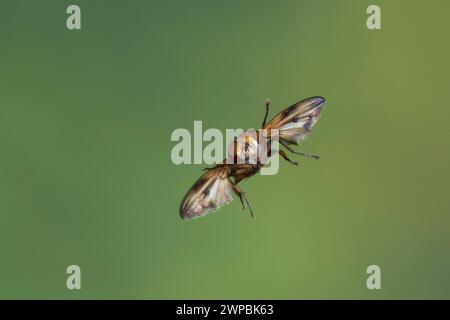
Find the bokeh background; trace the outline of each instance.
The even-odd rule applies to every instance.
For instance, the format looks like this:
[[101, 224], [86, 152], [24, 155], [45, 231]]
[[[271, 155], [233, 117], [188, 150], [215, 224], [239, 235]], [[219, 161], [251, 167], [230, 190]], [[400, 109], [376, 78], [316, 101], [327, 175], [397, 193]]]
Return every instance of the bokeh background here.
[[[0, 4], [0, 298], [58, 299], [195, 299], [199, 298], [272, 299], [338, 299], [450, 298], [450, 207], [449, 190], [450, 44], [448, 40], [450, 1], [367, 1], [363, 0], [279, 1], [111, 1], [38, 1], [8, 0]], [[258, 217], [252, 220], [237, 201], [215, 213], [195, 221], [182, 221], [178, 214], [179, 203], [187, 190], [201, 174], [200, 165], [174, 165], [171, 161], [171, 132], [177, 128], [193, 129], [193, 120], [202, 120], [204, 128], [250, 128], [260, 125], [264, 112], [264, 98], [272, 98], [272, 115], [292, 103], [315, 94], [328, 98], [322, 117], [301, 150], [322, 155], [320, 161], [299, 158], [300, 168], [283, 162], [276, 176], [256, 176], [242, 184]], [[82, 31], [69, 31], [66, 27], [66, 7], [74, 2], [82, 8]], [[82, 267], [82, 289], [70, 291], [66, 288], [66, 267], [72, 263]], [[382, 31], [369, 31], [366, 26], [368, 4], [379, 4], [382, 11]], [[374, 263], [382, 267], [382, 290], [366, 289], [366, 267]]]

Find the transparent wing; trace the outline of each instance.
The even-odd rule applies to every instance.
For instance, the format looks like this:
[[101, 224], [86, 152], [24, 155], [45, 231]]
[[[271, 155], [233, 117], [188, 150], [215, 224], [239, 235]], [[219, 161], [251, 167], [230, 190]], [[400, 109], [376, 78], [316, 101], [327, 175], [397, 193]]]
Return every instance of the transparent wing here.
[[312, 129], [320, 117], [322, 105], [325, 103], [325, 99], [321, 97], [312, 97], [301, 101], [285, 109], [275, 116], [270, 122], [265, 125], [263, 129], [279, 129], [279, 139], [287, 142], [291, 144], [297, 144], [307, 138]]
[[224, 166], [219, 166], [219, 167], [211, 169], [201, 176], [199, 179], [188, 192], [184, 198], [180, 207], [180, 214], [183, 219], [189, 219], [201, 217], [220, 208], [222, 206], [229, 203], [233, 200], [232, 193], [232, 184], [228, 177], [228, 169]]

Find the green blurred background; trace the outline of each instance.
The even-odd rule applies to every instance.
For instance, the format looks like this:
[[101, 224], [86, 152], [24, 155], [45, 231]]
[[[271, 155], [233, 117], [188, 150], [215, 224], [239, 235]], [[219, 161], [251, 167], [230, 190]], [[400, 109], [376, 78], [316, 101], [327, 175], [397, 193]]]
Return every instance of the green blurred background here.
[[[450, 1], [367, 1], [363, 0], [293, 1], [87, 1], [8, 1], [0, 4], [0, 298], [123, 299], [251, 298], [260, 299], [450, 298], [450, 201], [449, 60], [448, 21]], [[249, 128], [259, 126], [264, 113], [264, 98], [272, 98], [272, 115], [295, 101], [318, 94], [327, 98], [322, 117], [301, 150], [322, 155], [320, 162], [302, 158], [300, 168], [283, 162], [277, 176], [257, 176], [242, 184], [258, 217], [252, 220], [236, 200], [216, 213], [195, 221], [182, 221], [178, 214], [179, 202], [201, 173], [199, 165], [172, 165], [170, 133], [177, 128], [193, 128], [193, 120], [203, 120], [203, 128]], [[75, 3], [82, 8], [82, 31], [69, 31], [66, 27], [66, 6]], [[366, 26], [368, 4], [379, 4], [382, 11], [382, 31], [369, 31]], [[66, 289], [66, 267], [72, 263], [82, 267], [82, 290]], [[366, 289], [366, 267], [372, 264], [382, 267], [382, 290]]]

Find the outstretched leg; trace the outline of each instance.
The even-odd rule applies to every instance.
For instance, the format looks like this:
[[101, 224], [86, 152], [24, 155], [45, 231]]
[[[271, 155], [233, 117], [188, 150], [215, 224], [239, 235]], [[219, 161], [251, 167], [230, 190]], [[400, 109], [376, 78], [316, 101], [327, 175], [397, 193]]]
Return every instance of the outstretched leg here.
[[301, 155], [306, 157], [310, 157], [315, 159], [318, 160], [320, 159], [320, 156], [317, 155], [307, 154], [296, 151], [289, 147], [289, 145], [285, 142], [280, 139], [279, 142], [289, 151], [295, 154]]
[[293, 161], [290, 159], [289, 158], [285, 152], [285, 151], [280, 149], [279, 151], [278, 151], [281, 156], [286, 160], [291, 163], [291, 164], [296, 165], [298, 166], [299, 164], [297, 163], [299, 162]]
[[268, 97], [265, 101], [266, 112], [265, 115], [262, 125], [261, 129], [262, 128], [264, 128], [264, 126], [265, 126], [268, 114], [270, 105], [270, 100]]
[[245, 194], [235, 183], [231, 182], [233, 187], [233, 190], [240, 199], [244, 210], [245, 208], [244, 199], [250, 211], [251, 216], [254, 218], [255, 218], [255, 216], [249, 203], [247, 198], [246, 198]]
[[208, 171], [216, 168], [222, 165], [223, 164], [220, 164], [216, 165], [212, 167], [202, 167], [201, 170], [204, 171]]

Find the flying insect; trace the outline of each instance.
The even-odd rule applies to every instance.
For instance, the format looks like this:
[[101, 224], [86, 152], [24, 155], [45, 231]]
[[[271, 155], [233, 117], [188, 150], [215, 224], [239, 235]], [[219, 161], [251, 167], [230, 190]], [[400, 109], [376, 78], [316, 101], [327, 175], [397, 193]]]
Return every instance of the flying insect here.
[[[268, 98], [265, 102], [266, 111], [263, 122], [260, 130], [250, 130], [235, 138], [229, 149], [229, 156], [221, 163], [209, 168], [205, 168], [206, 172], [202, 175], [186, 194], [180, 206], [180, 216], [184, 219], [198, 218], [215, 211], [224, 205], [230, 203], [233, 199], [233, 193], [237, 195], [242, 203], [243, 209], [247, 206], [253, 218], [254, 213], [244, 192], [239, 188], [238, 183], [245, 179], [250, 177], [259, 172], [273, 154], [272, 147], [274, 139], [289, 152], [319, 160], [319, 156], [302, 153], [292, 149], [290, 145], [297, 145], [308, 137], [320, 116], [325, 99], [321, 97], [310, 97], [294, 104], [278, 113], [272, 120], [266, 123], [270, 105]], [[280, 148], [276, 152], [287, 161], [295, 165], [299, 164], [290, 159], [286, 151]]]

